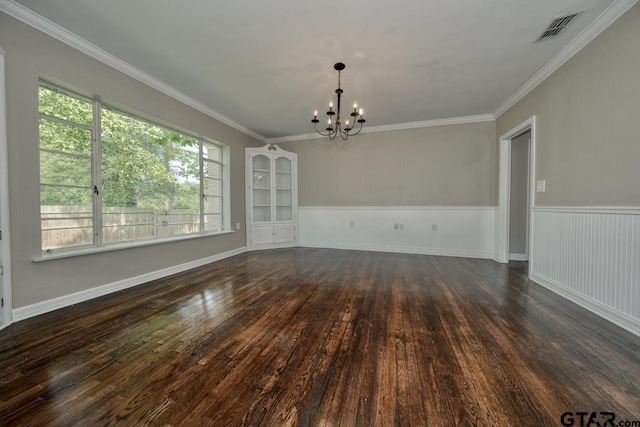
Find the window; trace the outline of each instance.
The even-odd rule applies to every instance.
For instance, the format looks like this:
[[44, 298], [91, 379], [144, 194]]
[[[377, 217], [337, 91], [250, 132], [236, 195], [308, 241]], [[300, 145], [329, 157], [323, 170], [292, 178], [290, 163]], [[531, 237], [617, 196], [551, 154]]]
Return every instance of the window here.
[[39, 89], [40, 173], [42, 249], [47, 252], [59, 249], [87, 246], [99, 246], [144, 239], [155, 239], [222, 231], [224, 227], [225, 189], [225, 150], [222, 145], [166, 128], [112, 108], [97, 101], [84, 98], [42, 82]]
[[218, 146], [205, 142], [203, 145], [203, 179], [204, 225], [204, 230], [219, 230], [222, 226], [223, 185], [223, 174], [222, 151]]

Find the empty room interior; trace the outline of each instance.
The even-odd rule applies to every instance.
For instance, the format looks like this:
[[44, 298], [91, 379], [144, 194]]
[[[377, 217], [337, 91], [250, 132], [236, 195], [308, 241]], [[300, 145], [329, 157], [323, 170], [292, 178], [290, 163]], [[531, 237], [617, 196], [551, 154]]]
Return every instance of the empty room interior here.
[[102, 425], [535, 426], [640, 425], [640, 4], [635, 0], [506, 1], [306, 2], [185, 2], [66, 0], [0, 0], [0, 425]]

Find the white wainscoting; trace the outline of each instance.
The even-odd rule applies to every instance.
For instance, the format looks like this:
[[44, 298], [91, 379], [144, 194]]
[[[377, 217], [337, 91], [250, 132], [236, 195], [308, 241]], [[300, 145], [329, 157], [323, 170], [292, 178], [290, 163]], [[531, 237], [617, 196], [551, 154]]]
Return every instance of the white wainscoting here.
[[640, 208], [593, 208], [537, 207], [533, 209], [532, 250], [530, 265], [530, 279], [640, 336]]
[[[493, 258], [493, 231], [496, 207], [394, 207], [303, 206], [299, 208], [299, 246], [423, 254], [483, 258]], [[437, 230], [432, 230], [435, 223]]]

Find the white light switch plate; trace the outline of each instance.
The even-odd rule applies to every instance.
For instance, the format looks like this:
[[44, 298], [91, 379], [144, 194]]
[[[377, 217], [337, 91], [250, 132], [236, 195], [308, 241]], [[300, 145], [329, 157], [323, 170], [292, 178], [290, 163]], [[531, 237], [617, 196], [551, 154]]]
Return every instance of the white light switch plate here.
[[538, 180], [536, 183], [536, 192], [540, 193], [544, 193], [546, 189], [546, 181], [544, 180]]

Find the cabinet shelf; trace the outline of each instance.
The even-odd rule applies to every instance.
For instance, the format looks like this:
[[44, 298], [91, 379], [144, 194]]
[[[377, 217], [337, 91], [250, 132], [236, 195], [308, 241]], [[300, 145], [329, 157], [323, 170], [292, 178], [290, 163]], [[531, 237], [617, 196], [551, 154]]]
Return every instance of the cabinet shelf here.
[[296, 221], [298, 209], [297, 200], [297, 154], [277, 148], [275, 152], [271, 145], [259, 148], [247, 148], [246, 152], [248, 156], [245, 169], [246, 179], [247, 247], [251, 249], [282, 247], [295, 246], [297, 232]]

